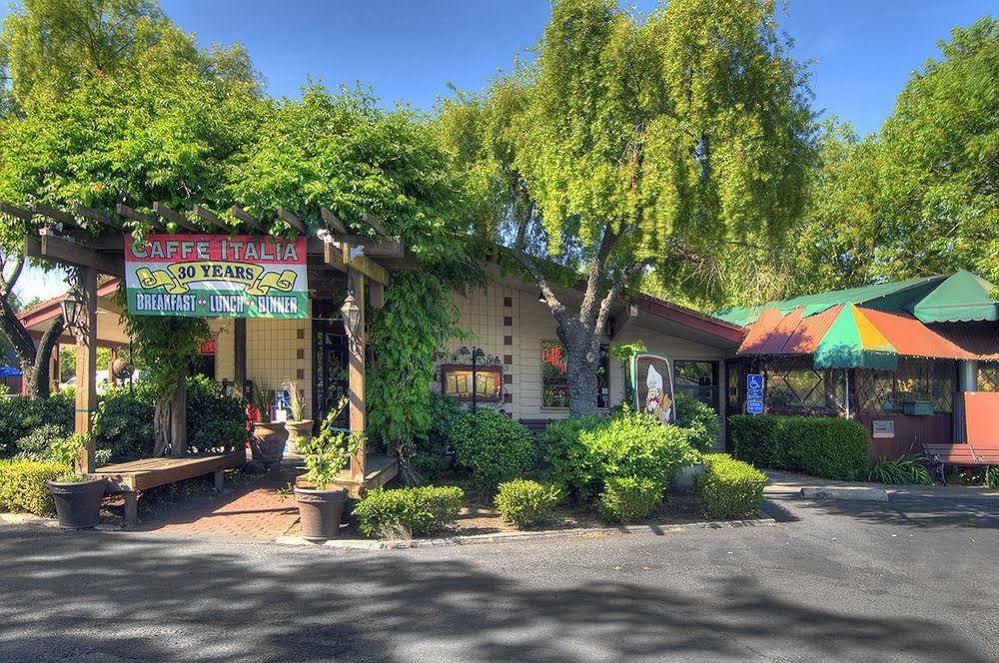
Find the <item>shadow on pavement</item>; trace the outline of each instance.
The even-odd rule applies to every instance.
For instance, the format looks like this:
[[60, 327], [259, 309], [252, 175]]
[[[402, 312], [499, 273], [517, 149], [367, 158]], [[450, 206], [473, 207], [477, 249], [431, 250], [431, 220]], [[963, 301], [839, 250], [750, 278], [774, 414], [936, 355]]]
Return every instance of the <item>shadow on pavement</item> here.
[[923, 528], [964, 528], [984, 530], [999, 530], [999, 502], [985, 499], [979, 500], [961, 498], [905, 497], [896, 495], [890, 497], [888, 502], [857, 501], [832, 499], [818, 500], [795, 500], [794, 510], [807, 519], [808, 513], [848, 516], [870, 524]]
[[544, 589], [496, 574], [460, 558], [439, 561], [406, 554], [339, 555], [329, 551], [258, 546], [235, 555], [192, 545], [179, 550], [175, 542], [142, 538], [125, 539], [92, 533], [76, 534], [10, 528], [0, 533], [2, 547], [25, 552], [11, 555], [0, 579], [0, 657], [3, 661], [60, 658], [94, 660], [148, 659], [167, 660], [398, 660], [418, 658], [500, 661], [525, 660], [555, 661], [677, 657], [699, 660], [758, 658], [756, 645], [770, 653], [779, 641], [780, 657], [799, 658], [809, 653], [818, 660], [872, 660], [897, 657], [902, 651], [912, 660], [986, 661], [950, 626], [933, 620], [849, 615], [775, 597], [747, 574], [709, 581], [706, 590], [683, 592], [594, 577], [583, 584]]

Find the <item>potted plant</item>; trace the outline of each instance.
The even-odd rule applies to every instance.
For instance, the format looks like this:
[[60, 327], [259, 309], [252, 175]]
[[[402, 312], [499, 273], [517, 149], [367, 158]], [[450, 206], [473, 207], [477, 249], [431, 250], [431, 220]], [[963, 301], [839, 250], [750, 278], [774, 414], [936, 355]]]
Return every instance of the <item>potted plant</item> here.
[[269, 470], [279, 469], [289, 434], [285, 422], [277, 422], [271, 421], [271, 407], [266, 392], [260, 389], [253, 389], [253, 404], [259, 413], [259, 421], [253, 422], [250, 441], [250, 445], [253, 459], [261, 463]]
[[312, 437], [313, 419], [304, 419], [304, 391], [289, 379], [284, 382], [283, 389], [289, 394], [289, 406], [291, 419], [285, 423], [289, 433], [288, 443], [291, 450], [296, 453], [300, 452], [301, 441], [308, 442]]
[[363, 441], [363, 434], [358, 432], [352, 433], [335, 427], [336, 418], [347, 403], [345, 398], [324, 420], [318, 435], [307, 440], [300, 440], [300, 449], [304, 456], [307, 472], [299, 478], [294, 492], [299, 509], [303, 538], [315, 541], [337, 538], [347, 496], [347, 490], [332, 487], [333, 482], [349, 463], [350, 455], [358, 449]]
[[[108, 480], [103, 477], [96, 477], [70, 470], [46, 483], [53, 497], [60, 527], [68, 529], [92, 528], [98, 524], [101, 504]], [[77, 434], [63, 441], [53, 443], [49, 448], [52, 459], [71, 467], [77, 454], [87, 441], [85, 436]]]

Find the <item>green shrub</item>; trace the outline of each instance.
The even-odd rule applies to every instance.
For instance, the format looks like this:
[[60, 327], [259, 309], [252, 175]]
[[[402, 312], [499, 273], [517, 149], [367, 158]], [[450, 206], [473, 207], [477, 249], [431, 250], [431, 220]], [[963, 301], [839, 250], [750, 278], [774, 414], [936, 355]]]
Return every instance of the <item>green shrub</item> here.
[[17, 458], [25, 460], [45, 460], [49, 458], [50, 450], [53, 444], [57, 444], [70, 437], [62, 427], [55, 424], [44, 424], [32, 430], [24, 437], [17, 441]]
[[421, 477], [435, 477], [454, 466], [454, 451], [451, 445], [452, 428], [464, 413], [461, 403], [456, 399], [440, 393], [432, 393], [430, 397], [430, 407], [431, 425], [425, 437], [416, 439], [416, 445], [411, 464], [417, 475]]
[[193, 453], [230, 453], [244, 448], [249, 436], [246, 426], [246, 403], [235, 398], [226, 395], [221, 384], [204, 376], [196, 376], [188, 379], [187, 412], [188, 452]]
[[708, 405], [683, 392], [676, 392], [675, 397], [676, 425], [689, 431], [689, 442], [697, 450], [706, 454], [712, 450], [720, 432], [720, 423], [718, 414]]
[[40, 516], [49, 516], [54, 514], [54, 503], [46, 483], [69, 471], [68, 466], [53, 462], [25, 460], [2, 460], [0, 464], [0, 511], [25, 512]]
[[984, 484], [991, 489], [999, 489], [999, 466], [989, 466], [986, 470], [984, 477]]
[[869, 475], [869, 480], [887, 484], [902, 485], [906, 484], [929, 485], [932, 481], [921, 457], [904, 455], [898, 458], [878, 458], [872, 466]]
[[599, 506], [601, 514], [609, 520], [625, 523], [638, 521], [648, 517], [661, 502], [664, 494], [664, 485], [651, 479], [623, 476], [621, 477], [607, 477], [599, 497]]
[[110, 390], [101, 401], [95, 416], [92, 434], [96, 448], [107, 449], [114, 458], [119, 459], [148, 457], [152, 455], [155, 443], [153, 398], [149, 389], [141, 384], [134, 386], [123, 386]]
[[796, 471], [823, 478], [846, 480], [862, 480], [867, 477], [870, 447], [866, 432], [860, 423], [846, 419], [826, 417], [801, 417], [736, 415], [730, 418], [730, 435], [735, 456], [755, 466]]
[[414, 536], [426, 536], [439, 531], [455, 521], [459, 515], [464, 494], [460, 488], [449, 487], [422, 486], [409, 488], [386, 490], [380, 489], [370, 492], [353, 508], [352, 517], [356, 520], [359, 531], [366, 536], [385, 536], [402, 528]]
[[515, 525], [519, 528], [529, 528], [551, 518], [556, 507], [563, 497], [561, 488], [557, 485], [545, 484], [530, 480], [516, 479], [499, 485], [495, 503], [504, 521]]
[[451, 440], [457, 454], [458, 463], [471, 471], [473, 484], [481, 490], [492, 492], [499, 483], [519, 477], [532, 467], [535, 459], [535, 450], [532, 435], [527, 428], [503, 414], [487, 409], [481, 409], [474, 413], [470, 412], [463, 415], [455, 422], [451, 430]]
[[766, 483], [766, 475], [747, 463], [733, 459], [727, 454], [705, 454], [704, 459], [706, 471], [695, 478], [695, 491], [700, 499], [702, 508], [707, 517], [716, 519], [741, 518], [751, 514], [757, 509], [763, 498], [763, 490]]
[[559, 422], [549, 427], [543, 437], [550, 479], [567, 487], [574, 497], [587, 501], [599, 494], [608, 477], [625, 476], [648, 479], [664, 487], [676, 477], [682, 467], [698, 461], [698, 453], [689, 445], [689, 432], [676, 426], [664, 426], [647, 414], [624, 411], [612, 417], [594, 416]]
[[0, 458], [9, 457], [18, 453], [17, 442], [30, 434], [36, 429], [44, 425], [50, 425], [58, 428], [68, 437], [73, 431], [75, 393], [68, 389], [47, 399], [31, 400], [19, 396], [0, 398]]

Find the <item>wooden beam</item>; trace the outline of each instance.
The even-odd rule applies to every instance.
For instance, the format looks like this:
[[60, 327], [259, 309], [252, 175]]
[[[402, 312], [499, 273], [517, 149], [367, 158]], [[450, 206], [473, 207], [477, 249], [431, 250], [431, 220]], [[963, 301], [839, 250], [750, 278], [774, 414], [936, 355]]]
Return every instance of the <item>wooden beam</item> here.
[[[345, 325], [348, 338], [349, 368], [348, 373], [349, 414], [349, 425], [351, 432], [366, 433], [366, 405], [365, 384], [366, 372], [364, 332], [365, 324], [365, 278], [363, 274], [351, 269], [347, 271], [348, 291], [353, 297], [361, 312], [355, 329], [348, 324]], [[366, 449], [363, 442], [351, 456], [350, 463], [350, 480], [360, 482], [362, 489], [366, 475]]]
[[244, 400], [250, 395], [246, 393], [247, 363], [247, 322], [246, 318], [234, 318], [234, 343], [233, 347], [234, 369], [234, 394], [237, 399]]
[[97, 210], [77, 204], [74, 207], [74, 211], [77, 216], [83, 217], [97, 222], [113, 229], [122, 230], [123, 226], [121, 222], [108, 216]]
[[95, 472], [95, 444], [90, 434], [93, 426], [93, 415], [97, 405], [96, 375], [97, 363], [97, 270], [85, 267], [78, 270], [79, 283], [76, 288], [77, 293], [82, 301], [74, 330], [76, 338], [76, 373], [77, 377], [74, 432], [85, 437], [85, 445], [81, 448], [77, 458], [77, 470], [84, 473]]
[[118, 203], [116, 207], [116, 212], [124, 218], [151, 226], [155, 229], [160, 230], [164, 230], [165, 226], [158, 220], [150, 216], [141, 213], [122, 203]]
[[364, 213], [362, 216], [362, 221], [371, 228], [378, 234], [384, 237], [390, 236], [380, 219], [368, 213]]
[[191, 210], [199, 218], [203, 219], [217, 228], [223, 229], [227, 229], [230, 227], [217, 214], [206, 207], [203, 207], [195, 203]]
[[345, 242], [342, 246], [343, 262], [348, 268], [356, 270], [372, 280], [386, 286], [389, 282], [389, 275], [386, 269], [363, 254], [363, 249], [360, 247], [353, 247]]
[[72, 228], [83, 229], [80, 223], [70, 214], [63, 211], [44, 204], [37, 204], [34, 208], [35, 212], [65, 226]]
[[0, 204], [0, 212], [5, 214], [22, 220], [29, 223], [33, 222], [33, 214], [28, 210], [14, 206], [5, 204]]
[[72, 240], [42, 231], [37, 237], [25, 236], [25, 255], [29, 257], [43, 258], [67, 265], [93, 269], [101, 273], [123, 277], [123, 267], [121, 262], [77, 243]]
[[241, 208], [237, 206], [233, 206], [230, 211], [238, 219], [253, 230], [261, 234], [267, 234], [266, 230], [261, 222]]
[[203, 232], [187, 219], [184, 215], [169, 207], [162, 202], [156, 201], [153, 205], [154, 212], [166, 221], [171, 222], [178, 226], [191, 232], [198, 233]]
[[286, 222], [290, 226], [301, 234], [304, 235], [308, 235], [308, 228], [306, 224], [294, 214], [281, 207], [280, 206], [277, 210], [279, 218]]
[[369, 297], [372, 308], [377, 309], [382, 309], [384, 306], [384, 285], [376, 282], [370, 283], [369, 293]]
[[170, 421], [171, 447], [170, 451], [173, 457], [182, 457], [186, 455], [187, 451], [187, 383], [185, 379], [181, 379], [176, 387], [172, 402]]
[[343, 234], [347, 234], [348, 230], [344, 224], [333, 214], [333, 212], [326, 208], [321, 208], [321, 215], [323, 220], [334, 233]]
[[338, 271], [345, 272], [346, 270], [346, 266], [343, 259], [343, 253], [341, 248], [333, 243], [327, 241], [324, 245], [324, 263]]

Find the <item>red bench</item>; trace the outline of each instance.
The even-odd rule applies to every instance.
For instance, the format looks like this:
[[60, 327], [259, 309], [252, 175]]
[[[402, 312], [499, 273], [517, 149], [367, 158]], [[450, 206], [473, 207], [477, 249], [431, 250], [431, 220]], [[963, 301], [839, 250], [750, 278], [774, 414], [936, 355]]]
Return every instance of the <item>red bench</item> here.
[[999, 392], [969, 392], [964, 394], [966, 429], [966, 442], [951, 444], [923, 444], [924, 453], [933, 465], [937, 467], [944, 482], [946, 477], [944, 470], [946, 465], [971, 466], [986, 466], [999, 465]]

